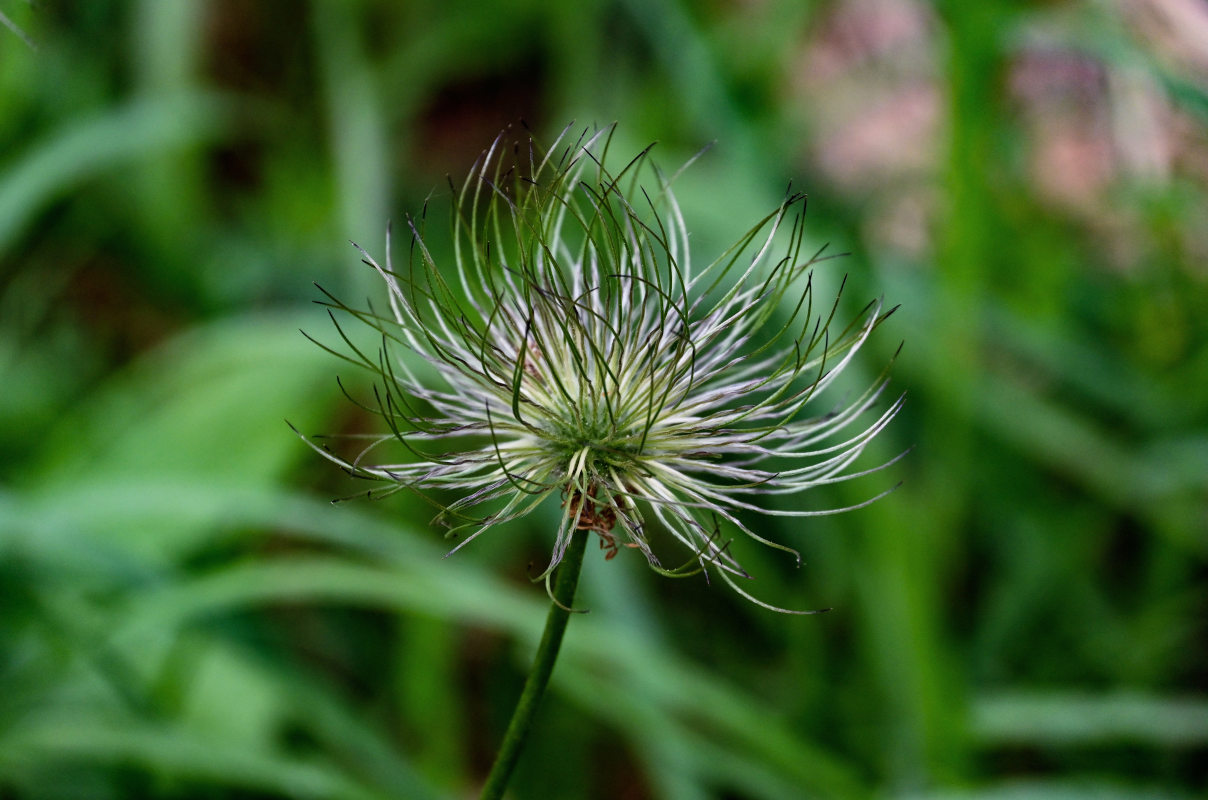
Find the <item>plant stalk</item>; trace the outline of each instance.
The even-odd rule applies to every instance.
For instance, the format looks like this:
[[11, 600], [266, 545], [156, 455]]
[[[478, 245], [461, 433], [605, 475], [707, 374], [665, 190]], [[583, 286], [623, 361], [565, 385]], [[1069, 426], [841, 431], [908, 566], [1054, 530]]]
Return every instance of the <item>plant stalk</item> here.
[[574, 534], [554, 577], [553, 598], [542, 637], [530, 671], [495, 760], [482, 791], [481, 800], [500, 800], [503, 796], [527, 739], [540, 703], [550, 680], [571, 611], [590, 530], [577, 530]]

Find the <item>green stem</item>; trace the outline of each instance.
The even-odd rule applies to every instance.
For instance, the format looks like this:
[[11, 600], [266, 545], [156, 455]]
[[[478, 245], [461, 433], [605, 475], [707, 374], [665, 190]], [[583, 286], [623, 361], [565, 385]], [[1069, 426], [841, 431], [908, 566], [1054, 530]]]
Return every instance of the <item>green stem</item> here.
[[571, 611], [586, 546], [590, 531], [575, 531], [554, 578], [553, 597], [544, 632], [522, 692], [481, 795], [482, 800], [498, 800], [502, 798], [525, 744], [541, 700], [551, 677]]

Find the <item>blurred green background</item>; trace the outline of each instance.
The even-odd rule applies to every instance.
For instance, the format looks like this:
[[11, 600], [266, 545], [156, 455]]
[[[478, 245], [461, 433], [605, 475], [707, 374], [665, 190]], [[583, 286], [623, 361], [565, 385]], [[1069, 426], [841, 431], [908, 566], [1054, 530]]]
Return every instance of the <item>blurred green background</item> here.
[[543, 620], [546, 595], [525, 576], [547, 554], [555, 511], [485, 537], [449, 560], [429, 508], [412, 497], [329, 505], [359, 487], [293, 437], [284, 418], [308, 432], [376, 430], [335, 385], [366, 381], [297, 333], [332, 338], [312, 281], [353, 303], [378, 289], [347, 240], [382, 254], [385, 224], [440, 198], [502, 127], [521, 118], [545, 137], [566, 125], [619, 122], [617, 153], [658, 140], [657, 161], [671, 171], [711, 140], [719, 144], [677, 183], [699, 260], [710, 258], [779, 201], [788, 182], [811, 193], [809, 236], [853, 255], [826, 268], [849, 273], [848, 312], [877, 295], [903, 307], [869, 344], [857, 368], [871, 378], [905, 341], [892, 383], [909, 401], [866, 463], [914, 448], [891, 472], [801, 498], [811, 509], [856, 502], [901, 479], [904, 486], [869, 509], [806, 521], [759, 521], [769, 537], [801, 547], [806, 566], [736, 541], [762, 599], [830, 613], [801, 618], [770, 614], [703, 580], [661, 580], [630, 554], [606, 563], [592, 551], [562, 660], [513, 790], [515, 798], [1185, 798], [1208, 789], [1208, 7], [1199, 0], [933, 3], [916, 0], [674, 0], [322, 2], [1, 2], [0, 34], [0, 798], [433, 798], [474, 796], [501, 736]]

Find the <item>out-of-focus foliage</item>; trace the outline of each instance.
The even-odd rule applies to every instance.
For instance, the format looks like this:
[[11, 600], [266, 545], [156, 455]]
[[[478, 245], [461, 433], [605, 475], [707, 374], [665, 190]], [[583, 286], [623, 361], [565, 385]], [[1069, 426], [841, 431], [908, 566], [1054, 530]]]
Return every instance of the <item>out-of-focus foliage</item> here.
[[[615, 119], [629, 151], [658, 138], [657, 161], [672, 170], [713, 139], [719, 145], [676, 182], [699, 256], [707, 259], [780, 199], [787, 181], [811, 193], [809, 236], [854, 255], [827, 267], [832, 285], [847, 270], [849, 312], [877, 294], [904, 307], [872, 340], [860, 367], [871, 377], [906, 340], [894, 377], [909, 404], [877, 446], [884, 457], [911, 446], [896, 494], [849, 516], [781, 522], [767, 535], [804, 551], [806, 567], [745, 547], [741, 558], [770, 602], [834, 610], [801, 620], [767, 613], [699, 580], [656, 580], [639, 558], [589, 559], [563, 660], [514, 790], [516, 798], [1183, 798], [1208, 789], [1208, 37], [1208, 8], [1196, 0], [1019, 3], [882, 0], [341, 2], [0, 2], [7, 25], [0, 28], [0, 798], [256, 797], [413, 798], [472, 796], [500, 737], [541, 624], [546, 596], [526, 576], [547, 550], [558, 509], [485, 538], [450, 559], [420, 498], [328, 505], [358, 488], [292, 437], [283, 417], [307, 431], [362, 431], [372, 421], [341, 397], [337, 373], [355, 396], [365, 383], [296, 332], [331, 336], [311, 281], [351, 299], [378, 291], [347, 239], [380, 253], [386, 222], [438, 202], [502, 126], [523, 118], [538, 134]], [[872, 479], [799, 502], [843, 506], [876, 492]]]

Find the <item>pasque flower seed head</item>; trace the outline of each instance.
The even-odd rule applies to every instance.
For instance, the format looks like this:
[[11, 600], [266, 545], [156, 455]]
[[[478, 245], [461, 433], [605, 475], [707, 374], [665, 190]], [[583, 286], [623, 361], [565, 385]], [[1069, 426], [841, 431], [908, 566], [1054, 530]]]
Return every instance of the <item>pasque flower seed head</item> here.
[[[833, 383], [886, 314], [874, 301], [838, 332], [832, 330], [839, 298], [817, 309], [811, 272], [823, 253], [802, 259], [805, 196], [793, 193], [710, 264], [698, 268], [691, 259], [688, 231], [668, 178], [652, 163], [647, 149], [615, 171], [607, 165], [613, 128], [576, 135], [568, 127], [548, 150], [527, 141], [509, 148], [502, 134], [482, 156], [463, 186], [454, 189], [451, 261], [442, 264], [426, 246], [425, 216], [409, 222], [411, 245], [407, 268], [396, 271], [387, 245], [384, 266], [362, 249], [362, 256], [386, 284], [390, 313], [352, 309], [329, 295], [326, 304], [370, 324], [380, 332], [380, 351], [371, 355], [339, 329], [350, 351], [336, 353], [379, 374], [373, 408], [389, 426], [355, 457], [343, 457], [314, 442], [315, 449], [356, 476], [382, 483], [373, 495], [414, 488], [442, 507], [438, 520], [465, 535], [455, 549], [549, 500], [562, 510], [543, 578], [548, 580], [574, 535], [596, 535], [610, 559], [624, 547], [639, 551], [656, 571], [672, 576], [704, 570], [720, 576], [746, 598], [773, 609], [738, 586], [735, 577], [748, 577], [731, 553], [724, 530], [733, 528], [762, 543], [795, 553], [751, 529], [747, 512], [803, 518], [846, 510], [775, 510], [758, 502], [769, 495], [798, 494], [882, 468], [856, 470], [852, 464], [901, 407], [901, 398], [873, 414], [887, 381], [884, 374], [855, 399], [819, 415], [806, 408], [817, 393]], [[685, 546], [685, 565], [666, 569], [649, 544], [648, 530], [663, 529]], [[382, 464], [380, 444], [402, 442], [408, 454]]]

